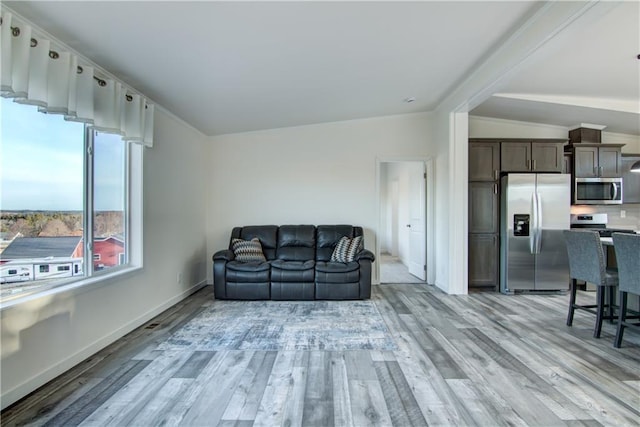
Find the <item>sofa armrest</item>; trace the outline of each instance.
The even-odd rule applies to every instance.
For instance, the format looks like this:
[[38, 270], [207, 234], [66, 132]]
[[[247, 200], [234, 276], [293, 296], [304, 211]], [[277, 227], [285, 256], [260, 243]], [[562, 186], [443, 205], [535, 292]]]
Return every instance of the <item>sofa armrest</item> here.
[[362, 256], [358, 260], [360, 268], [359, 289], [360, 296], [359, 294], [360, 299], [368, 299], [371, 297], [372, 265], [372, 261], [374, 258], [373, 254], [369, 250], [365, 250], [360, 253]]
[[226, 280], [226, 266], [228, 262], [234, 260], [235, 258], [233, 251], [229, 250], [220, 250], [213, 255], [213, 268], [214, 290], [215, 299], [227, 299], [226, 288], [227, 285]]
[[366, 249], [364, 249], [355, 255], [355, 261], [366, 260], [368, 260], [372, 262], [376, 259], [375, 258], [374, 254], [370, 251]]
[[226, 249], [228, 250], [221, 250], [215, 253], [212, 258], [213, 261], [231, 261], [235, 259], [235, 257], [233, 251]]

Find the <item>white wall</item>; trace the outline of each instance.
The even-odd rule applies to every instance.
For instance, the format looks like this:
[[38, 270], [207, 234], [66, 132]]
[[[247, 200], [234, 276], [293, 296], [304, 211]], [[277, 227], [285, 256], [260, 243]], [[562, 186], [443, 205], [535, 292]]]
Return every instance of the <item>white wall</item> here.
[[[450, 156], [450, 113], [444, 110], [437, 112], [434, 116], [432, 134], [432, 154], [435, 164], [435, 199], [434, 208], [436, 221], [435, 226], [435, 268], [436, 272], [435, 285], [444, 291], [449, 293], [452, 289], [450, 281], [450, 270], [453, 263], [459, 261], [450, 256], [451, 242], [451, 227], [464, 226], [464, 224], [456, 224], [450, 216], [453, 201], [451, 177], [455, 174], [456, 170]], [[463, 193], [465, 189], [455, 189], [455, 193]], [[466, 175], [466, 169], [458, 171]]]
[[535, 123], [484, 117], [469, 115], [469, 138], [493, 138], [497, 137], [502, 138], [553, 138], [568, 139], [568, 129], [565, 127]]
[[[185, 297], [205, 281], [208, 255], [205, 236], [206, 208], [205, 195], [209, 184], [206, 179], [205, 139], [203, 135], [158, 109], [155, 118], [155, 146], [144, 153], [144, 269], [122, 279], [99, 285], [39, 298], [26, 303], [3, 309], [0, 314], [2, 326], [1, 367], [3, 408], [55, 377], [118, 338], [126, 334]], [[184, 284], [177, 284], [177, 272], [183, 272]]]
[[382, 229], [382, 235], [378, 236], [380, 243], [380, 252], [393, 255], [398, 251], [394, 248], [393, 239], [394, 232], [392, 227], [394, 212], [393, 213], [394, 204], [394, 190], [394, 183], [389, 181], [388, 176], [388, 168], [386, 163], [382, 163], [380, 169], [380, 222]]
[[[209, 195], [208, 253], [227, 247], [230, 231], [235, 226], [255, 224], [329, 224], [344, 223], [362, 226], [365, 230], [365, 246], [375, 252], [378, 221], [376, 159], [394, 157], [426, 157], [429, 153], [429, 137], [430, 115], [419, 113], [244, 133], [211, 137], [208, 166], [210, 187]], [[210, 267], [207, 279], [212, 280]]]

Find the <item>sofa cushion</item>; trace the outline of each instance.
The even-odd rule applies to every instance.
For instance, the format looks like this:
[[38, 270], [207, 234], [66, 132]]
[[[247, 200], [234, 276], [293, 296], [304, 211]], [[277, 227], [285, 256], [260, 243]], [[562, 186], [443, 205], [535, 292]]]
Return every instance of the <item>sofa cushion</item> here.
[[238, 239], [232, 239], [232, 249], [236, 261], [241, 262], [265, 262], [266, 259], [262, 251], [262, 247], [258, 238], [254, 238], [249, 240]]
[[268, 283], [270, 279], [270, 264], [267, 262], [245, 262], [231, 261], [226, 264], [226, 278], [227, 282], [250, 283]]
[[316, 262], [316, 272], [315, 283], [354, 283], [359, 281], [360, 275], [360, 267], [359, 263], [354, 261], [354, 262], [345, 263], [325, 262]]
[[271, 262], [272, 269], [271, 270], [271, 278], [272, 282], [308, 282], [313, 283], [315, 278], [315, 261], [311, 260], [305, 261], [290, 261], [276, 260]]
[[339, 262], [344, 263], [354, 261], [357, 252], [361, 250], [362, 240], [362, 236], [358, 236], [351, 239], [347, 237], [342, 237], [334, 249], [330, 261], [333, 262]]
[[284, 225], [279, 228], [278, 233], [276, 257], [278, 260], [295, 261], [315, 260], [315, 248], [316, 242], [315, 238], [316, 232], [315, 226], [311, 225]]

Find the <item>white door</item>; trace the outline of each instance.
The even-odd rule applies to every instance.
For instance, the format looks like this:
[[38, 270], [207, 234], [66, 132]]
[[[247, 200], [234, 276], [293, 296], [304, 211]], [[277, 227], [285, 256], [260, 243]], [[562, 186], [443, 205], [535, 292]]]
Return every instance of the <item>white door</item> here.
[[425, 171], [424, 164], [416, 162], [411, 164], [409, 176], [409, 224], [406, 224], [409, 228], [409, 273], [424, 281], [426, 277], [426, 250], [425, 209], [426, 205], [425, 200]]

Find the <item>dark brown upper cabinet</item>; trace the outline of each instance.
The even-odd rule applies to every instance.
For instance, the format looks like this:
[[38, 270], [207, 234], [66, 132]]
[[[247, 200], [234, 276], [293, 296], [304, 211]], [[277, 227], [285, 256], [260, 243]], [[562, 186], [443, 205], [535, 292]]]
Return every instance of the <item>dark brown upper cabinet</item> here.
[[570, 147], [573, 157], [573, 172], [575, 177], [580, 178], [604, 177], [606, 178], [622, 176], [621, 150], [622, 144], [577, 144]]
[[468, 181], [495, 181], [499, 179], [500, 167], [500, 142], [472, 142], [469, 146], [469, 162]]
[[517, 142], [505, 141], [501, 143], [501, 170], [504, 172], [535, 172], [562, 173], [564, 164], [564, 147], [565, 141], [557, 142]]

